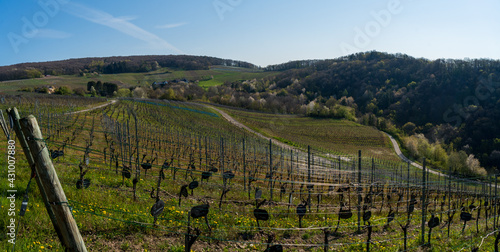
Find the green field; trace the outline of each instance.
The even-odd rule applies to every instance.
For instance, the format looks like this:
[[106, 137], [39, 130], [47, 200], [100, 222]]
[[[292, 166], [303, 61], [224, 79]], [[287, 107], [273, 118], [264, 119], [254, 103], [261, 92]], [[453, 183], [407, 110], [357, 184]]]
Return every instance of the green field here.
[[110, 82], [115, 83], [122, 87], [149, 86], [154, 82], [160, 82], [178, 79], [186, 79], [190, 81], [194, 81], [198, 80], [201, 87], [206, 88], [211, 86], [220, 85], [227, 81], [231, 82], [236, 81], [254, 79], [258, 79], [277, 74], [273, 72], [266, 72], [242, 68], [219, 66], [214, 66], [209, 70], [190, 70], [190, 71], [166, 68], [162, 68], [148, 73], [133, 73], [111, 74], [94, 74], [88, 73], [83, 76], [70, 75], [56, 76], [51, 76], [35, 79], [30, 79], [0, 82], [0, 88], [2, 92], [8, 94], [17, 93], [16, 91], [23, 87], [35, 87], [48, 85], [61, 86], [67, 86], [73, 89], [80, 87], [86, 89], [87, 82], [92, 81]]

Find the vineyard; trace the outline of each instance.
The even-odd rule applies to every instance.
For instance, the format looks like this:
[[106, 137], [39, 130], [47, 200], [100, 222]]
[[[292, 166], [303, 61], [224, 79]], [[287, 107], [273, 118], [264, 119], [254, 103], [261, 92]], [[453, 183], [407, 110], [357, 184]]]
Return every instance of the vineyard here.
[[[106, 104], [106, 100], [89, 98], [60, 99], [44, 96], [30, 98], [8, 96], [0, 98], [0, 108], [4, 113], [7, 108], [17, 107], [22, 117], [33, 113], [39, 123], [43, 137], [32, 141], [42, 141], [50, 152], [52, 160], [68, 200], [65, 204], [71, 211], [89, 251], [435, 251], [495, 251], [500, 238], [496, 178], [486, 180], [460, 179], [445, 175], [439, 176], [403, 163], [386, 153], [391, 143], [378, 132], [346, 122], [331, 121], [328, 130], [321, 130], [324, 122], [294, 117], [230, 112], [237, 120], [261, 131], [271, 123], [273, 130], [264, 133], [299, 147], [287, 149], [260, 138], [227, 122], [215, 111], [203, 105], [151, 100], [120, 100], [98, 109], [75, 113], [80, 110]], [[25, 216], [17, 216], [20, 224], [15, 248], [19, 251], [64, 250], [51, 223], [37, 187], [32, 184], [27, 188], [31, 174], [20, 145], [16, 147], [17, 172], [15, 181], [19, 206], [25, 193], [30, 196]], [[1, 215], [0, 250], [11, 250], [13, 244], [7, 243], [7, 218]], [[0, 188], [7, 189], [7, 170], [1, 168]], [[6, 196], [0, 199], [2, 212], [9, 203]], [[1, 144], [0, 150], [6, 154], [8, 144]], [[0, 167], [7, 167], [7, 161], [1, 158]], [[2, 134], [0, 142], [6, 143], [8, 139]]]
[[309, 117], [293, 115], [268, 114], [224, 108], [230, 115], [239, 121], [257, 131], [269, 137], [281, 140], [286, 140], [291, 144], [300, 147], [305, 148], [309, 145], [325, 152], [335, 152], [341, 155], [343, 154], [356, 155], [359, 149], [367, 156], [394, 161], [398, 161], [399, 159], [392, 150], [392, 146], [386, 136], [381, 132], [376, 129], [345, 120], [325, 119], [318, 119]]

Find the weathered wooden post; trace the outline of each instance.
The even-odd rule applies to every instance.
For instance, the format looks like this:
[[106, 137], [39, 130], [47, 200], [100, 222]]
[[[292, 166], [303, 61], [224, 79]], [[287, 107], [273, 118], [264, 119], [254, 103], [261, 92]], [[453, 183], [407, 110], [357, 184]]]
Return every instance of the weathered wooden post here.
[[[19, 123], [20, 117], [16, 108], [11, 109], [7, 109], [7, 114], [11, 117], [13, 122], [14, 130], [25, 154], [28, 163], [30, 167], [34, 167], [35, 163], [30, 151], [28, 144], [21, 129], [21, 127]], [[46, 194], [42, 186], [42, 182], [40, 180], [40, 176], [37, 174], [35, 178], [43, 200], [49, 216], [59, 238], [62, 242], [62, 235], [58, 225], [54, 214], [48, 202]]]
[[273, 140], [269, 139], [269, 171], [270, 177], [269, 175], [270, 183], [270, 201], [273, 201], [273, 178], [272, 157], [272, 141]]
[[308, 202], [309, 211], [312, 211], [310, 210], [311, 202], [311, 188], [310, 190], [311, 182], [311, 154], [310, 147], [308, 144], [308, 162], [307, 166], [308, 170], [308, 182], [307, 186], [308, 190], [308, 199], [307, 204]]
[[68, 251], [87, 251], [81, 235], [79, 231], [76, 223], [67, 204], [67, 199], [61, 185], [51, 160], [47, 147], [43, 141], [42, 135], [36, 119], [32, 114], [26, 118], [20, 120], [21, 128], [29, 147], [35, 165], [34, 167], [39, 178], [41, 186], [40, 191], [45, 191], [47, 198], [47, 203], [54, 214], [56, 220], [56, 224], [61, 232], [62, 239], [61, 241]]
[[497, 214], [497, 183], [499, 174], [497, 172], [495, 175], [495, 180], [494, 201], [493, 200], [494, 204], [494, 224], [493, 226], [496, 231], [497, 219], [498, 219]]
[[421, 232], [421, 241], [423, 245], [425, 242], [425, 231], [426, 211], [426, 161], [424, 157], [423, 161], [422, 180], [422, 196], [421, 203], [422, 209]]
[[[451, 211], [451, 178], [452, 180], [451, 166], [449, 166], [448, 169], [448, 211]], [[449, 238], [450, 235], [450, 231], [449, 226], [448, 224], [448, 228], [447, 232]], [[448, 221], [449, 222], [451, 222], [450, 217]]]
[[361, 154], [361, 150], [359, 150], [358, 153], [358, 185], [356, 189], [357, 193], [356, 192], [358, 199], [357, 210], [358, 214], [357, 227], [357, 232], [360, 233], [361, 233], [360, 225], [361, 213], [361, 189], [362, 191], [361, 184], [361, 161], [362, 163]]
[[242, 140], [242, 144], [243, 160], [243, 179], [244, 191], [246, 191], [246, 161], [245, 144], [245, 138], [243, 138]]

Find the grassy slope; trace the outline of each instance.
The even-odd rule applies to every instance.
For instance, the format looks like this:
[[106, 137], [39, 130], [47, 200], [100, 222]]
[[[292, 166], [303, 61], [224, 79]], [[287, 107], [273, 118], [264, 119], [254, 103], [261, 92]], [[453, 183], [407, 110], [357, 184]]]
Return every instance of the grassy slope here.
[[376, 129], [358, 124], [350, 121], [333, 119], [318, 119], [293, 115], [270, 114], [235, 110], [225, 108], [226, 111], [237, 120], [255, 130], [263, 134], [299, 147], [306, 147], [308, 144], [315, 148], [337, 153], [344, 154], [357, 155], [358, 150], [362, 150], [363, 156], [372, 156], [378, 158], [399, 161], [393, 150], [389, 139], [382, 133]]

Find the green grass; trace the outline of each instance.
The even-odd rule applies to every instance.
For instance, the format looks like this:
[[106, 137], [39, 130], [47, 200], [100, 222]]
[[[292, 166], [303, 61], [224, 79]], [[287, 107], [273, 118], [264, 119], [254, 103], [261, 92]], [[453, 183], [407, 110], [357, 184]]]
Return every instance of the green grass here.
[[218, 81], [214, 79], [210, 79], [212, 80], [201, 81], [199, 82], [199, 86], [205, 89], [206, 89], [212, 86], [217, 86], [223, 84], [223, 82], [222, 81]]

